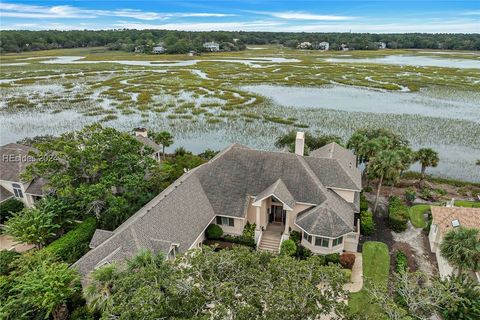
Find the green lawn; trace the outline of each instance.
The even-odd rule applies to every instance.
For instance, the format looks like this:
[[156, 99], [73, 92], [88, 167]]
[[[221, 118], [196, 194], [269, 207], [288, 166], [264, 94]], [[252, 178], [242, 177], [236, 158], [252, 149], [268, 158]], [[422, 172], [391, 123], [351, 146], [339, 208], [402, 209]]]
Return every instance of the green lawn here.
[[368, 280], [372, 281], [372, 282], [386, 285], [388, 279], [390, 264], [390, 260], [389, 251], [387, 245], [381, 242], [376, 242], [373, 241], [364, 243], [362, 252], [363, 260], [363, 265], [364, 287], [360, 292], [350, 294], [349, 307], [351, 314], [360, 314], [364, 315], [369, 319], [377, 319], [381, 313], [378, 307], [370, 302], [370, 298], [366, 290], [366, 286], [368, 286]]
[[456, 200], [454, 202], [455, 206], [465, 207], [476, 208], [480, 208], [480, 202], [476, 201], [477, 202], [472, 201]]
[[422, 205], [417, 205], [413, 206], [409, 209], [409, 213], [411, 224], [417, 228], [422, 228], [426, 227], [426, 222], [424, 218], [424, 214], [430, 207], [430, 205], [426, 205], [420, 204]]

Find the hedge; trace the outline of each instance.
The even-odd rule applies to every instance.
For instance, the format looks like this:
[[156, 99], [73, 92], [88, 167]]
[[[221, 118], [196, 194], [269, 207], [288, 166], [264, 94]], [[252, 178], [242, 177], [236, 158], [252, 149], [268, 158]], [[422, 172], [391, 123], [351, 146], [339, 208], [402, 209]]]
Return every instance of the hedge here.
[[255, 248], [256, 247], [254, 238], [247, 238], [242, 235], [243, 236], [224, 235], [224, 237], [219, 239], [224, 241], [234, 243], [243, 245], [248, 246]]
[[369, 209], [369, 204], [363, 192], [361, 192], [360, 195], [360, 210], [361, 212], [366, 211]]
[[409, 212], [408, 208], [402, 201], [399, 197], [392, 196], [394, 197], [390, 197], [388, 209], [389, 213], [389, 226], [393, 231], [397, 232], [401, 232], [405, 231], [407, 227], [407, 223], [409, 219]]
[[408, 261], [407, 257], [404, 252], [400, 251], [397, 251], [396, 256], [396, 272], [400, 273], [402, 272], [406, 272], [408, 267]]
[[12, 269], [11, 263], [15, 260], [21, 255], [15, 251], [1, 250], [0, 253], [0, 276], [8, 275], [13, 268]]
[[60, 238], [56, 240], [42, 250], [44, 250], [54, 254], [67, 263], [71, 264], [78, 260], [81, 257], [89, 250], [89, 243], [96, 229], [96, 220], [93, 216], [86, 219], [72, 230], [70, 231]]
[[363, 235], [368, 235], [366, 236], [373, 234], [375, 230], [375, 223], [373, 217], [373, 213], [370, 211], [362, 211], [360, 217], [360, 230]]
[[5, 223], [11, 215], [11, 214], [19, 212], [24, 208], [24, 203], [14, 198], [11, 198], [7, 200], [0, 204], [0, 223]]

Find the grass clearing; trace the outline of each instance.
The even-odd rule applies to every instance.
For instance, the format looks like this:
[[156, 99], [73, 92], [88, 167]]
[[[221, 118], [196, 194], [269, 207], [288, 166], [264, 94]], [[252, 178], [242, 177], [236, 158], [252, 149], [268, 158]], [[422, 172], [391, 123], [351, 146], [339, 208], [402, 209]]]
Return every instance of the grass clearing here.
[[427, 224], [424, 218], [424, 213], [428, 210], [430, 209], [430, 205], [425, 205], [421, 204], [419, 205], [415, 205], [410, 208], [409, 211], [410, 220], [413, 226], [417, 228], [425, 228]]
[[480, 201], [471, 201], [455, 200], [454, 203], [455, 206], [463, 207], [476, 208], [480, 208]]
[[376, 284], [387, 286], [387, 282], [390, 268], [390, 260], [389, 251], [387, 245], [381, 242], [372, 241], [364, 243], [362, 252], [363, 266], [364, 288], [359, 292], [351, 294], [348, 305], [351, 314], [356, 315], [364, 315], [368, 319], [382, 319], [380, 308], [372, 303], [369, 295], [366, 289], [370, 281]]

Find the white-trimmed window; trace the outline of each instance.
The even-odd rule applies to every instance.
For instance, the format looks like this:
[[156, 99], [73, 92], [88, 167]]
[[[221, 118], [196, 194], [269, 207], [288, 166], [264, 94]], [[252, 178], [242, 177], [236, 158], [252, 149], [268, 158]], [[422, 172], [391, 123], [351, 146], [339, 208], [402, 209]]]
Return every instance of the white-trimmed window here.
[[308, 234], [305, 232], [303, 233], [303, 237], [307, 242], [312, 243], [312, 236]]
[[23, 194], [22, 190], [21, 185], [20, 185], [16, 183], [12, 183], [12, 186], [14, 194], [16, 198], [23, 198]]
[[343, 237], [338, 237], [340, 238], [333, 239], [333, 246], [336, 246], [342, 244], [343, 240]]
[[234, 227], [234, 218], [226, 217], [217, 216], [216, 221], [216, 222], [218, 225]]
[[327, 247], [328, 249], [329, 245], [329, 239], [327, 238], [320, 237], [316, 237], [315, 240], [315, 244], [316, 246]]

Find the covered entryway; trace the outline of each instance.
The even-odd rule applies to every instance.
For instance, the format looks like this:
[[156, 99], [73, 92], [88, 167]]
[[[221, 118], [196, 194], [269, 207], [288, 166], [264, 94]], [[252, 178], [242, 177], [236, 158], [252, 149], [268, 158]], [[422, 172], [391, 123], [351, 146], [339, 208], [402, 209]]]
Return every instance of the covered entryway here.
[[273, 201], [275, 199], [272, 199], [272, 204], [270, 208], [269, 217], [269, 222], [272, 223], [272, 222], [284, 224], [285, 222], [286, 214], [286, 210], [283, 209], [283, 205], [278, 204], [274, 204]]

